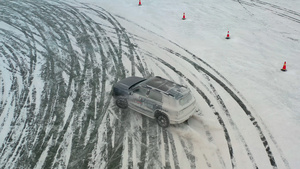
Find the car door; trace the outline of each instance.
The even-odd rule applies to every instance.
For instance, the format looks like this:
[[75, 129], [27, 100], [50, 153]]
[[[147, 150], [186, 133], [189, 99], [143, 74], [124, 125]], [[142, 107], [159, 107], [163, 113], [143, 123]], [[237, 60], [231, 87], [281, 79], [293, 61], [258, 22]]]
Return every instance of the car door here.
[[146, 98], [143, 102], [145, 109], [146, 107], [147, 115], [153, 117], [154, 117], [154, 113], [157, 109], [161, 108], [162, 102], [162, 95], [159, 91], [153, 90], [149, 90], [148, 94], [147, 92], [147, 96]]
[[136, 87], [138, 88], [133, 89], [132, 93], [130, 97], [131, 98], [130, 101], [130, 107], [135, 110], [140, 112], [144, 111], [143, 101], [144, 101], [146, 96], [147, 90], [145, 88], [141, 87]]

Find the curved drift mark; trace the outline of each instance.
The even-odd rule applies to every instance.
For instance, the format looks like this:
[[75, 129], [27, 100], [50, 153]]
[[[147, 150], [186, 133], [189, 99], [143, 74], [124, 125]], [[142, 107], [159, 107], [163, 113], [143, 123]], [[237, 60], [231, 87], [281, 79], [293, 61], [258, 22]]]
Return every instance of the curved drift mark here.
[[[227, 93], [231, 95], [231, 96], [238, 104], [243, 110], [249, 118], [250, 120], [256, 128], [259, 133], [260, 137], [261, 140], [265, 148], [265, 150], [268, 155], [270, 163], [272, 166], [277, 168], [277, 164], [276, 163], [272, 152], [264, 134], [263, 134], [262, 130], [250, 111], [248, 110], [246, 106], [238, 96], [230, 89], [220, 80], [208, 71], [194, 62], [187, 58], [177, 53], [170, 49], [166, 48], [165, 49], [165, 50], [179, 57], [179, 58], [183, 59], [192, 65], [193, 65], [196, 70], [201, 71], [205, 73], [218, 83]], [[164, 62], [163, 59], [162, 62]]]
[[[104, 121], [113, 121], [106, 115], [111, 99], [109, 85], [116, 82], [118, 78], [125, 78], [125, 71], [120, 57], [122, 52], [121, 47], [123, 42], [131, 44], [127, 37], [123, 37], [124, 32], [111, 34], [110, 30], [123, 30], [115, 25], [107, 28], [95, 22], [76, 7], [62, 2], [33, 2], [24, 0], [19, 2], [10, 1], [0, 2], [0, 10], [7, 17], [0, 17], [1, 20], [16, 30], [10, 31], [0, 28], [0, 36], [6, 35], [10, 39], [3, 42], [8, 45], [12, 44], [18, 55], [15, 60], [7, 60], [12, 68], [13, 78], [17, 72], [21, 77], [23, 82], [19, 84], [16, 78], [13, 82], [14, 86], [10, 90], [18, 89], [18, 86], [24, 85], [24, 91], [15, 90], [15, 93], [23, 93], [20, 98], [17, 94], [15, 98], [18, 109], [13, 111], [22, 118], [13, 119], [12, 124], [19, 123], [19, 120], [26, 120], [19, 127], [15, 126], [10, 129], [7, 139], [1, 148], [1, 158], [0, 168], [12, 167], [17, 168], [21, 166], [27, 168], [43, 167], [64, 168], [75, 166], [82, 168], [86, 168], [92, 164], [93, 151], [96, 151], [99, 135], [104, 133], [98, 133], [100, 125]], [[122, 146], [113, 146], [114, 131], [107, 124], [107, 134], [102, 136], [108, 138], [107, 152], [99, 153], [105, 159], [114, 159], [110, 163], [120, 162], [121, 157], [113, 155], [112, 147], [119, 147], [117, 152], [122, 151]], [[32, 83], [33, 76], [41, 76], [40, 84], [44, 84], [41, 90], [37, 91]], [[9, 51], [6, 46], [1, 46], [0, 51]], [[20, 38], [14, 35], [13, 31], [18, 31]], [[112, 41], [114, 35], [117, 35], [116, 43]], [[119, 49], [115, 46], [119, 41]], [[25, 130], [18, 130], [21, 126]], [[14, 55], [14, 50], [9, 52]], [[103, 23], [108, 23], [103, 19]], [[66, 113], [69, 108], [69, 114]], [[122, 138], [114, 140], [122, 140]]]
[[[201, 61], [199, 62], [203, 63], [211, 69], [227, 83], [230, 87], [234, 89], [235, 92], [239, 93], [239, 92], [228, 80], [215, 69], [206, 62], [200, 58], [195, 55], [191, 52], [177, 44], [169, 40], [167, 40], [171, 43], [175, 45], [185, 51], [189, 54], [195, 59]], [[284, 163], [287, 168], [290, 168], [289, 164], [286, 158], [285, 158], [281, 149], [278, 145], [275, 139], [270, 132], [266, 126], [263, 122], [261, 122], [267, 131], [271, 139], [280, 153], [280, 155]], [[156, 36], [158, 36], [165, 39], [165, 38], [159, 35]], [[243, 96], [241, 95], [240, 96], [243, 100]]]
[[[215, 109], [214, 106], [204, 93], [189, 79], [179, 71], [171, 65], [163, 60], [159, 58], [153, 58], [156, 59], [168, 67], [175, 72], [180, 76], [186, 79], [190, 85], [196, 89], [197, 91], [203, 98], [209, 106], [214, 112], [214, 113], [217, 117], [218, 121], [222, 127], [224, 132], [225, 138], [226, 139], [229, 152], [231, 160], [232, 168], [235, 168], [236, 164], [235, 158], [234, 157], [232, 145], [230, 137], [228, 133], [228, 131], [222, 118], [219, 114]], [[218, 159], [221, 161], [223, 160]], [[219, 156], [218, 156], [219, 158], [221, 157]]]
[[[251, 0], [251, 3], [246, 1], [240, 0], [232, 0], [240, 3], [243, 7], [244, 8], [249, 12], [251, 12], [245, 8], [242, 4], [244, 4], [248, 6], [257, 7], [266, 10], [270, 11], [277, 15], [295, 22], [298, 23], [300, 23], [300, 19], [299, 18], [300, 14], [297, 12], [275, 5], [265, 2], [258, 0]], [[252, 12], [251, 14], [253, 15]], [[285, 13], [282, 13], [283, 12]]]

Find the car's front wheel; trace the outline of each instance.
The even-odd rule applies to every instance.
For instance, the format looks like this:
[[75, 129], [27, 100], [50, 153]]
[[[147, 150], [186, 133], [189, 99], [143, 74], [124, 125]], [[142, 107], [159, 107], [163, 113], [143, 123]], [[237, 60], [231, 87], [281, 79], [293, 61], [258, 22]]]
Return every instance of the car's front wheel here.
[[116, 99], [116, 104], [119, 108], [126, 109], [128, 107], [128, 103], [126, 98], [122, 97], [120, 97]]
[[161, 113], [158, 113], [156, 116], [156, 120], [159, 126], [164, 127], [162, 128], [167, 128], [170, 124], [169, 120], [167, 116]]

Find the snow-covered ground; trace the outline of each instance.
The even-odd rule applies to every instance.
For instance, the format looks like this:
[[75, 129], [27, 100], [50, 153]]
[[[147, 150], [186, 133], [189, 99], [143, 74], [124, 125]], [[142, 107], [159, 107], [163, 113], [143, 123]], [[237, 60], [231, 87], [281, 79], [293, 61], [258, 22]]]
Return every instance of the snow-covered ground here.
[[[0, 159], [0, 168], [219, 168], [285, 168], [297, 169], [300, 165], [300, 66], [300, 1], [292, 0], [283, 1], [275, 0], [243, 0], [213, 1], [187, 0], [141, 1], [142, 5], [138, 7], [138, 0], [117, 0], [41, 1], [22, 0], [0, 2]], [[110, 93], [111, 85], [122, 78], [133, 75], [146, 77], [157, 75], [185, 85], [191, 89], [201, 111], [193, 116], [187, 124], [172, 126], [167, 129], [160, 128], [155, 121], [130, 110], [121, 110], [116, 107]], [[280, 71], [286, 60], [287, 72]], [[230, 40], [225, 39], [228, 30], [230, 34]], [[187, 19], [182, 20], [184, 12]]]

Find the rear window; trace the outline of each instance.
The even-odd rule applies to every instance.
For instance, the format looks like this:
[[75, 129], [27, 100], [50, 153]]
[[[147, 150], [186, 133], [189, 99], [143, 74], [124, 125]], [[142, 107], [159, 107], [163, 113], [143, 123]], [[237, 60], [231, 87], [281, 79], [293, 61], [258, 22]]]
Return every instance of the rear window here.
[[188, 103], [192, 100], [192, 96], [190, 92], [186, 95], [182, 97], [184, 98], [181, 98], [179, 101], [179, 103], [180, 105], [184, 105]]

